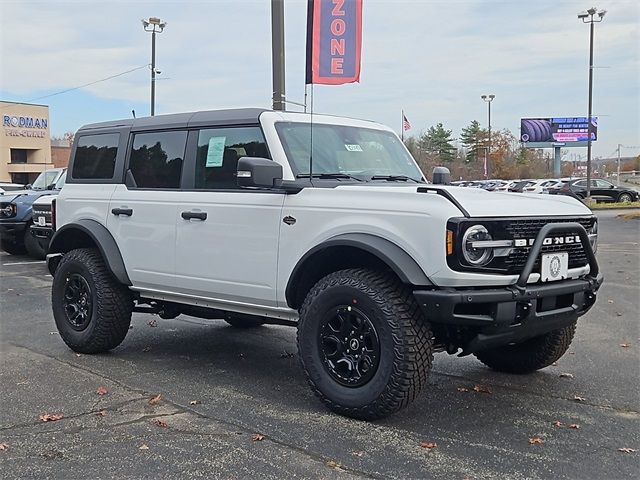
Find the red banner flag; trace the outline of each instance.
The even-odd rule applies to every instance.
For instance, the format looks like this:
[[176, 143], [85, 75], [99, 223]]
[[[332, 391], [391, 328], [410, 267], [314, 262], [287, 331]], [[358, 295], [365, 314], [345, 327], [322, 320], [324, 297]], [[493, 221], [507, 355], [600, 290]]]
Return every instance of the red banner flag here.
[[360, 72], [362, 33], [362, 0], [308, 0], [307, 33], [307, 57], [306, 84], [318, 84], [337, 85], [341, 84], [359, 82]]

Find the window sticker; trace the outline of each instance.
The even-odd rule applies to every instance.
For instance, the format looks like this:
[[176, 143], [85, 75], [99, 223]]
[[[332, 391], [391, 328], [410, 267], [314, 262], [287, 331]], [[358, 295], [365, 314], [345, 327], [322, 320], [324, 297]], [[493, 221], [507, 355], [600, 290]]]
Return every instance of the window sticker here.
[[209, 139], [206, 162], [206, 167], [221, 167], [223, 163], [224, 149], [225, 147], [226, 137], [212, 137]]
[[357, 144], [345, 144], [345, 147], [348, 151], [353, 152], [362, 152], [363, 150], [361, 146]]

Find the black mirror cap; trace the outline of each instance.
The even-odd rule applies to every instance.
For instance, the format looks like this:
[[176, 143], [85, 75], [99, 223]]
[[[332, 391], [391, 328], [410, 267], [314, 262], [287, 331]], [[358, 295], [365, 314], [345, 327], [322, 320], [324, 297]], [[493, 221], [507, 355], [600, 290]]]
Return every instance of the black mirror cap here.
[[433, 168], [433, 172], [432, 183], [437, 184], [447, 185], [451, 184], [451, 175], [449, 169], [445, 167], [440, 166]]
[[238, 160], [237, 175], [237, 184], [241, 187], [268, 188], [274, 188], [282, 181], [283, 175], [283, 170], [281, 165], [274, 161], [269, 159], [257, 157], [242, 157]]

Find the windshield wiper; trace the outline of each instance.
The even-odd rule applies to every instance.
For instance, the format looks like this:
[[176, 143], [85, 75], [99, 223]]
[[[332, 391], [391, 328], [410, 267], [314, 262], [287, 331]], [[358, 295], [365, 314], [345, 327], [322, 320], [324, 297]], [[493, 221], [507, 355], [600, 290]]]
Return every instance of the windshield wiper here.
[[[348, 174], [342, 173], [313, 173], [311, 176], [312, 178], [327, 179], [352, 179], [361, 182], [364, 180]], [[298, 174], [295, 178], [309, 178], [310, 176], [309, 174]]]
[[376, 180], [399, 181], [406, 181], [410, 180], [416, 183], [424, 183], [411, 177], [403, 175], [375, 175], [371, 177], [371, 180]]

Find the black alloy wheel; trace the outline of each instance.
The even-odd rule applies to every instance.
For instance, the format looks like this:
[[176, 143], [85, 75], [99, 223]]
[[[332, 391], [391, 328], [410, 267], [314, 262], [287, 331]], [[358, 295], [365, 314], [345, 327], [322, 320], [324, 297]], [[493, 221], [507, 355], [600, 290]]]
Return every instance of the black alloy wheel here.
[[93, 306], [91, 289], [86, 279], [80, 273], [73, 273], [67, 278], [64, 290], [64, 300], [63, 298], [64, 310], [66, 319], [72, 328], [77, 331], [82, 331], [88, 326], [91, 320]]
[[318, 341], [324, 367], [332, 378], [340, 384], [349, 387], [359, 387], [367, 383], [374, 375], [378, 368], [380, 359], [380, 346], [377, 332], [372, 322], [361, 310], [354, 306], [340, 306], [332, 312], [327, 312], [324, 321], [321, 326]]

